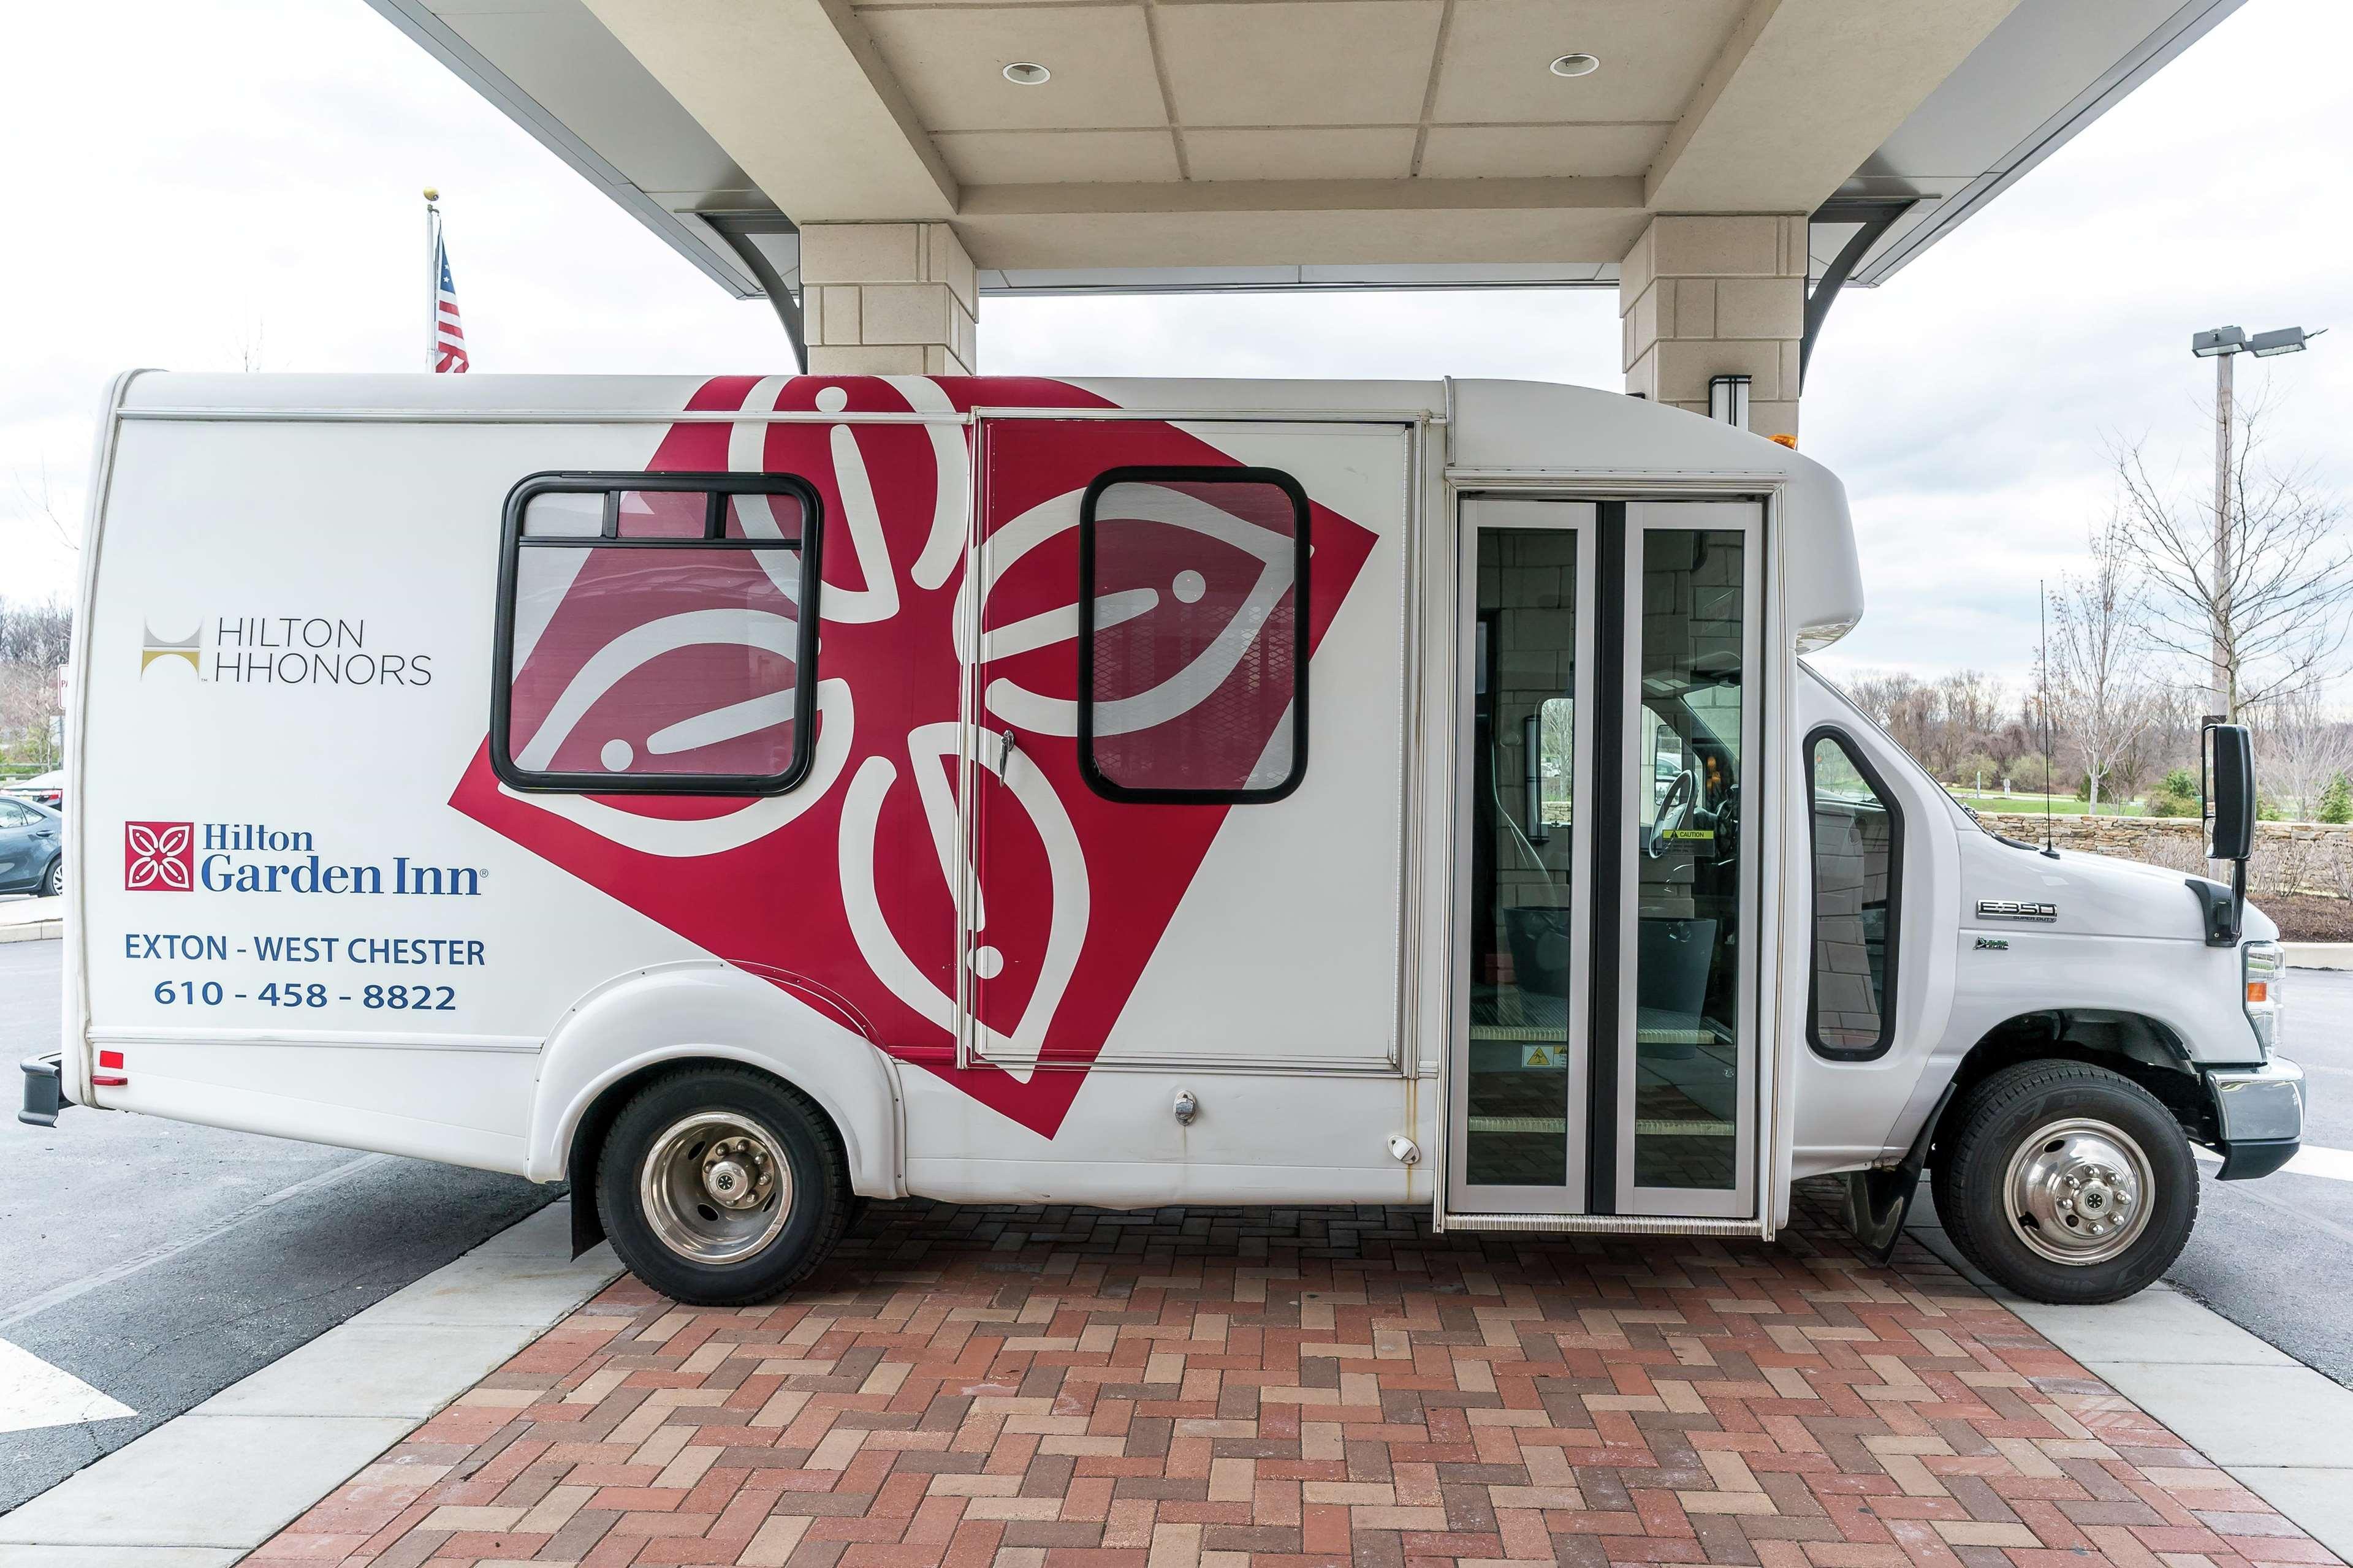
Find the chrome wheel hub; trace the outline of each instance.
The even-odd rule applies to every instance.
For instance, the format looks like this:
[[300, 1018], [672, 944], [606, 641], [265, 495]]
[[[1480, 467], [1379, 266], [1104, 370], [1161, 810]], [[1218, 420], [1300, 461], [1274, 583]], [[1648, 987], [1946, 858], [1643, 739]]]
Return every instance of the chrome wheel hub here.
[[2006, 1209], [2012, 1230], [2030, 1249], [2049, 1260], [2074, 1267], [2105, 1262], [2126, 1250], [2146, 1228], [2153, 1185], [2149, 1162], [2138, 1144], [2118, 1127], [2089, 1118], [2071, 1118], [2046, 1124], [2021, 1142], [2010, 1163], [2005, 1187]]
[[641, 1208], [659, 1240], [678, 1255], [706, 1265], [732, 1263], [758, 1252], [776, 1237], [791, 1210], [792, 1179], [777, 1138], [757, 1121], [734, 1111], [703, 1111], [680, 1120], [656, 1138], [640, 1169]]

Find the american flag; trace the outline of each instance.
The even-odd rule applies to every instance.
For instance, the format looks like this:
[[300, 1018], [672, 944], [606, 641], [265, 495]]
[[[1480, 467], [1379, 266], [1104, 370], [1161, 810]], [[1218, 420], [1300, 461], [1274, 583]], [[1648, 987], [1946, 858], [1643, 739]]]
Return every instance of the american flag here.
[[435, 264], [437, 275], [434, 368], [437, 373], [464, 373], [470, 369], [445, 243], [437, 227], [435, 237]]

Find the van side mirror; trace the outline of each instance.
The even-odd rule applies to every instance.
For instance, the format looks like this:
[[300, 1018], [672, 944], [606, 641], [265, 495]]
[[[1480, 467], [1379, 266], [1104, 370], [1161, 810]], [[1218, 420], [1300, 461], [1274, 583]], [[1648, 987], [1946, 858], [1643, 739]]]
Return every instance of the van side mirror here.
[[2243, 863], [2253, 852], [2257, 816], [2257, 802], [2251, 731], [2243, 725], [2212, 724], [2206, 727], [2209, 819], [2209, 858]]

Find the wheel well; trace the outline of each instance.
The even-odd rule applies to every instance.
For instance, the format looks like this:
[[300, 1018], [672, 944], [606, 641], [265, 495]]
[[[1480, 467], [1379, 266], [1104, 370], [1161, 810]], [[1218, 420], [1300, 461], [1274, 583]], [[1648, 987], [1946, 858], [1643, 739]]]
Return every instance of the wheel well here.
[[1949, 1105], [1957, 1105], [1977, 1084], [2007, 1068], [2032, 1060], [2073, 1060], [2116, 1071], [2147, 1090], [2169, 1110], [2192, 1141], [2211, 1143], [2219, 1134], [2214, 1109], [2183, 1041], [2170, 1027], [2144, 1015], [2104, 1009], [2054, 1009], [2017, 1016], [1989, 1030], [1964, 1057], [1955, 1075]]
[[600, 1091], [575, 1125], [568, 1146], [565, 1172], [571, 1193], [573, 1254], [575, 1258], [606, 1238], [597, 1202], [598, 1162], [604, 1142], [621, 1110], [638, 1091], [661, 1078], [697, 1068], [721, 1067], [762, 1074], [798, 1099], [834, 1133], [837, 1147], [848, 1148], [838, 1121], [818, 1100], [785, 1078], [734, 1058], [681, 1057], [659, 1060], [624, 1075]]

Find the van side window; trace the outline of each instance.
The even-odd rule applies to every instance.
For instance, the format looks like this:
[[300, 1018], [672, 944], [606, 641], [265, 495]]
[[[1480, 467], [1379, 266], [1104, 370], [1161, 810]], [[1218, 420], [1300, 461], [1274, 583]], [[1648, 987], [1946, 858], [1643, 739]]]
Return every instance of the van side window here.
[[1080, 525], [1078, 747], [1082, 773], [1095, 793], [1115, 800], [1201, 805], [1281, 800], [1299, 785], [1306, 766], [1308, 705], [1307, 595], [1311, 513], [1303, 489], [1286, 472], [1248, 468], [1124, 468], [1099, 475], [1084, 495]]
[[1818, 730], [1808, 739], [1807, 762], [1812, 826], [1813, 921], [1810, 1026], [1810, 1043], [1820, 1055], [1851, 1059], [1880, 1056], [1893, 1042], [1904, 827], [1900, 809], [1874, 771], [1836, 731]]
[[543, 474], [520, 483], [507, 500], [495, 653], [491, 752], [497, 776], [515, 789], [605, 794], [766, 795], [791, 790], [809, 770], [814, 732], [820, 519], [817, 491], [796, 477], [770, 474]]

